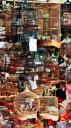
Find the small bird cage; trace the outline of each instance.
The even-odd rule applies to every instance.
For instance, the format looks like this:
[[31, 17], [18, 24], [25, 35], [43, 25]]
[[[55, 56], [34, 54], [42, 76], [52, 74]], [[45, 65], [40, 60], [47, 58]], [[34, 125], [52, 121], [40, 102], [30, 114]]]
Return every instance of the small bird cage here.
[[27, 89], [25, 89], [25, 91], [17, 95], [14, 101], [14, 107], [16, 111], [19, 118], [19, 119], [24, 120], [28, 119], [37, 118], [37, 112], [39, 109], [39, 101], [38, 96], [34, 93], [31, 92]]
[[66, 52], [66, 56], [71, 59], [71, 37], [70, 39], [70, 43], [67, 44]]
[[69, 66], [66, 70], [66, 74], [65, 72], [66, 78], [66, 88], [68, 92], [71, 92], [71, 66]]
[[40, 100], [40, 114], [41, 118], [46, 119], [51, 119], [57, 121], [58, 119], [58, 102], [57, 97], [53, 96], [44, 96], [43, 98], [43, 96], [39, 98]]

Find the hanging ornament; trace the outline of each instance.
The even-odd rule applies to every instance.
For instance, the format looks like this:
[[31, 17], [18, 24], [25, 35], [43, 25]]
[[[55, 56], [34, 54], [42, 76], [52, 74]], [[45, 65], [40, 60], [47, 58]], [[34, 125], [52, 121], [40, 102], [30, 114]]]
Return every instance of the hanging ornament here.
[[38, 96], [34, 93], [30, 92], [28, 88], [26, 88], [25, 91], [16, 96], [14, 103], [14, 107], [17, 113], [17, 117], [18, 115], [19, 119], [24, 120], [28, 119], [37, 118], [37, 112], [39, 109], [39, 101]]

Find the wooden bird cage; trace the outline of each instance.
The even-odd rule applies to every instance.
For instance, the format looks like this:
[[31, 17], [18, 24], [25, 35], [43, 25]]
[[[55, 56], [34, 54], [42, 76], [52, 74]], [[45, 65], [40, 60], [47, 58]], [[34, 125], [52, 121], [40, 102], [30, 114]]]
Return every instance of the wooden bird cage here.
[[[38, 36], [42, 35], [41, 36], [41, 37], [46, 36], [44, 35], [49, 36], [50, 36], [51, 33], [53, 33], [57, 36], [57, 40], [60, 41], [60, 5], [55, 3], [45, 3], [43, 4], [39, 4], [37, 5], [38, 15]], [[47, 46], [46, 40], [44, 44], [44, 40], [42, 45], [44, 46], [46, 44]]]
[[65, 37], [65, 39], [67, 34], [68, 36], [71, 35], [71, 17], [70, 19], [71, 13], [71, 2], [68, 0], [66, 1], [62, 4], [61, 5], [61, 27], [62, 39]]
[[37, 112], [39, 109], [39, 101], [38, 96], [34, 93], [30, 92], [27, 88], [25, 91], [16, 96], [14, 103], [14, 106], [16, 111], [19, 118], [19, 119], [23, 120], [28, 119], [37, 118]]
[[45, 83], [49, 83], [47, 81], [55, 80], [59, 80], [59, 66], [57, 65], [55, 65], [51, 62], [48, 63], [47, 61], [45, 65], [44, 64], [45, 72], [44, 71], [40, 77], [40, 81], [44, 81]]
[[59, 66], [56, 64], [50, 63], [52, 64], [47, 64], [46, 69], [48, 66], [48, 70], [49, 68], [52, 75], [50, 76], [51, 75], [48, 76], [51, 81], [52, 79], [55, 80], [55, 79], [58, 80], [59, 78]]
[[44, 96], [43, 98], [43, 96], [39, 98], [40, 100], [40, 114], [41, 118], [45, 119], [49, 119], [56, 120], [57, 122], [58, 118], [58, 101], [56, 97], [54, 96]]
[[67, 42], [69, 43], [63, 43], [60, 50], [60, 53], [63, 57], [64, 54], [69, 58], [71, 59], [71, 42]]
[[65, 72], [66, 78], [66, 87], [67, 93], [68, 93], [70, 94], [66, 95], [70, 101], [71, 99], [71, 98], [69, 99], [70, 96], [67, 96], [71, 94], [71, 66], [69, 66], [66, 70], [66, 74]]
[[67, 44], [66, 52], [66, 56], [71, 59], [71, 42]]
[[71, 83], [71, 64], [66, 70], [66, 74], [65, 72], [66, 77], [66, 81], [67, 83]]

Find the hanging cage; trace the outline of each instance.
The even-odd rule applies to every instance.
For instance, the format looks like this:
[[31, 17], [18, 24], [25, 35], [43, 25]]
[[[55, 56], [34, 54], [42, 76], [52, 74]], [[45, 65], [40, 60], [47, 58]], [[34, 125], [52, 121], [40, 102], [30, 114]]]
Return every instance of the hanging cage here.
[[44, 96], [43, 98], [43, 96], [39, 98], [40, 100], [40, 115], [42, 119], [51, 119], [57, 121], [58, 119], [58, 101], [56, 97], [54, 96]]
[[66, 88], [68, 92], [71, 92], [71, 66], [69, 66], [66, 70]]
[[27, 88], [25, 91], [16, 96], [14, 103], [14, 106], [16, 111], [19, 118], [19, 119], [24, 120], [28, 119], [37, 118], [37, 112], [39, 109], [39, 101], [38, 96], [34, 93], [30, 92]]

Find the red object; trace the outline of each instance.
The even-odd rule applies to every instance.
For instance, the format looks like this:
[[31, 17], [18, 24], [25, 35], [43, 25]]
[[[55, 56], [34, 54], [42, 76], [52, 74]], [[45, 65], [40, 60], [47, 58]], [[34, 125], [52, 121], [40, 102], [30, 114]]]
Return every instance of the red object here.
[[69, 115], [66, 113], [65, 115], [61, 116], [60, 120], [65, 121], [69, 119]]
[[62, 103], [61, 102], [65, 100], [63, 98], [59, 98], [58, 96], [58, 103]]
[[16, 72], [17, 71], [17, 67], [15, 66], [10, 66], [10, 72]]
[[50, 126], [54, 126], [54, 121], [50, 119], [48, 119], [48, 125]]
[[68, 114], [65, 114], [64, 117], [66, 121], [69, 117]]

